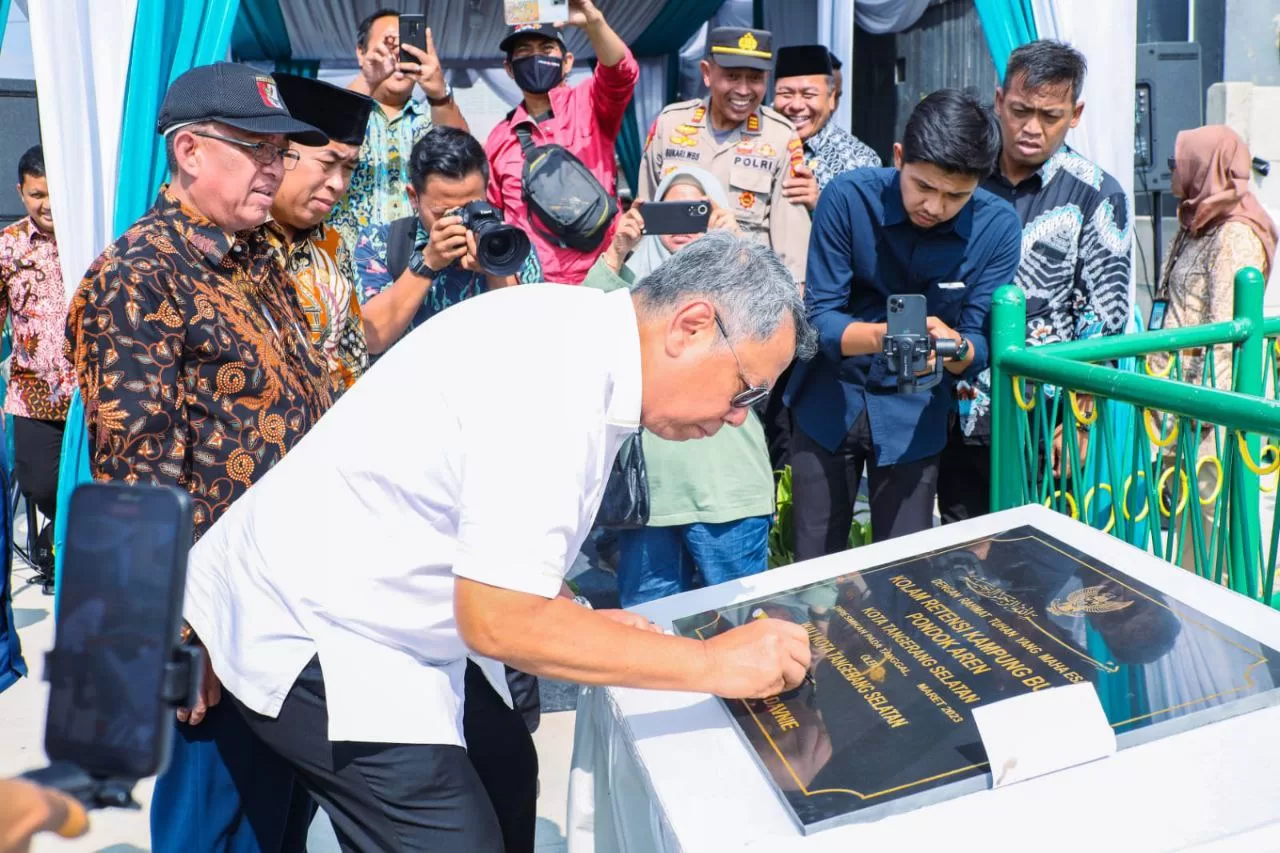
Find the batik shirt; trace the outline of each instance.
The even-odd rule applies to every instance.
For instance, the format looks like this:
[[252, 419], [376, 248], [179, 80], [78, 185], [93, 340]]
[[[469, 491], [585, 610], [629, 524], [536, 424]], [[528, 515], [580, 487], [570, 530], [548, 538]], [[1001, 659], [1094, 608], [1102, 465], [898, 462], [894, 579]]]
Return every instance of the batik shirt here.
[[408, 200], [406, 189], [409, 185], [409, 161], [412, 148], [433, 126], [429, 106], [416, 99], [410, 99], [396, 117], [389, 119], [380, 105], [375, 104], [368, 120], [367, 129], [347, 193], [330, 214], [329, 224], [337, 229], [349, 252], [353, 249], [361, 232], [366, 228], [379, 226], [415, 213]]
[[332, 403], [324, 356], [312, 345], [297, 298], [262, 227], [230, 235], [180, 202], [163, 187], [155, 205], [92, 264], [72, 301], [67, 326], [68, 350], [84, 402], [92, 472], [95, 480], [179, 486], [192, 496], [197, 539], [221, 514], [300, 440]]
[[[1064, 145], [1037, 172], [1014, 187], [999, 172], [983, 182], [983, 187], [1013, 204], [1023, 225], [1021, 259], [1015, 279], [1027, 298], [1027, 342], [1029, 346], [1122, 333], [1129, 319], [1132, 231], [1126, 196], [1118, 182], [1097, 165]], [[957, 383], [956, 391], [964, 436], [978, 443], [990, 441], [990, 372], [984, 370], [973, 383]]]
[[362, 318], [353, 280], [346, 271], [354, 268], [347, 251], [335, 229], [319, 226], [306, 233], [300, 233], [290, 247], [283, 229], [273, 221], [267, 225], [268, 238], [277, 252], [295, 289], [298, 300], [309, 327], [312, 342], [319, 348], [325, 357], [335, 398], [351, 386], [367, 368], [369, 359]]
[[14, 416], [53, 421], [65, 421], [76, 379], [64, 352], [66, 299], [55, 238], [41, 231], [27, 216], [0, 231], [0, 328], [4, 325], [6, 314], [12, 319], [12, 350], [8, 387], [3, 412]]
[[[406, 329], [405, 334], [447, 307], [484, 292], [488, 289], [486, 277], [481, 273], [464, 270], [455, 264], [447, 267], [434, 277], [421, 306]], [[358, 280], [358, 295], [362, 304], [387, 289], [394, 283], [388, 265], [388, 237], [390, 224], [365, 230], [359, 240], [354, 254]], [[520, 284], [543, 282], [543, 273], [536, 249], [532, 246], [518, 277]], [[418, 221], [413, 252], [421, 253], [429, 243], [429, 231]]]
[[848, 170], [863, 167], [879, 168], [883, 165], [880, 157], [875, 151], [849, 132], [836, 126], [831, 119], [820, 130], [804, 142], [805, 157], [817, 181], [820, 192], [837, 175]]

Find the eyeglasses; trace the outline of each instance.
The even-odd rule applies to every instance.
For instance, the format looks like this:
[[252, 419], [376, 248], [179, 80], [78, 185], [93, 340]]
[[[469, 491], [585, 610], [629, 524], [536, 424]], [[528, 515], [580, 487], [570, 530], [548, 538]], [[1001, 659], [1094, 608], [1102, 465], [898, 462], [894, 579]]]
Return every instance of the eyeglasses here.
[[285, 170], [289, 171], [296, 167], [301, 159], [299, 153], [295, 151], [281, 148], [269, 142], [264, 141], [253, 143], [227, 136], [204, 131], [192, 131], [194, 135], [220, 141], [248, 150], [253, 160], [260, 165], [268, 166], [274, 163], [277, 159], [281, 159]]
[[768, 397], [771, 389], [766, 385], [752, 385], [745, 375], [739, 358], [721, 319], [717, 313], [715, 317], [716, 325], [724, 338], [736, 363], [740, 379], [747, 388], [743, 391], [735, 394], [731, 400], [731, 406], [736, 409], [748, 409]]

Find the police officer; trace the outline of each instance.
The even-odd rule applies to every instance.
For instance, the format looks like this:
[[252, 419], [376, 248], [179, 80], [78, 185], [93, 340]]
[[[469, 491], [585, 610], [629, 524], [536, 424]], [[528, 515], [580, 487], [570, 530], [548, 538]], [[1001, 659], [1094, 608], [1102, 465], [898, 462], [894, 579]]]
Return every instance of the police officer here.
[[649, 133], [638, 193], [640, 200], [650, 200], [662, 179], [680, 166], [698, 166], [716, 176], [727, 190], [733, 213], [745, 234], [773, 248], [800, 283], [804, 281], [810, 229], [810, 218], [804, 205], [790, 202], [784, 195], [784, 182], [794, 177], [793, 169], [805, 169], [803, 145], [790, 120], [762, 104], [773, 63], [772, 33], [762, 30], [721, 27], [710, 31], [708, 56], [700, 63], [704, 81], [710, 91], [710, 99], [684, 101], [665, 108]]

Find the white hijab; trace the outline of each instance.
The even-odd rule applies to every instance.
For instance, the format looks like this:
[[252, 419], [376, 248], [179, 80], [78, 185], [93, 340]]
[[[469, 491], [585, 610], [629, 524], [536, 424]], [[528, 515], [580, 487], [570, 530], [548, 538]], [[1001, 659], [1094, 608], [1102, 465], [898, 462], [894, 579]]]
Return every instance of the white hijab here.
[[[729, 205], [728, 196], [717, 178], [705, 170], [695, 167], [688, 166], [679, 168], [662, 180], [654, 194], [654, 201], [661, 201], [676, 182], [695, 184], [715, 205], [727, 209]], [[625, 265], [637, 281], [648, 275], [674, 254], [662, 243], [658, 234], [643, 237]]]

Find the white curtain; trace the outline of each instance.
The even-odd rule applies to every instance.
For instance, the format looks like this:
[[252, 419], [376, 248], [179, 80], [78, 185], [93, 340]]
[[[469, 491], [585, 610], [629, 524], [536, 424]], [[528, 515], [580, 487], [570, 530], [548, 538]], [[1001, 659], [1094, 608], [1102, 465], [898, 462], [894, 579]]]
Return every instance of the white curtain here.
[[[903, 31], [913, 25], [923, 14], [929, 5], [931, 0], [857, 0], [854, 4], [854, 14], [857, 26], [870, 33], [879, 34]], [[844, 5], [843, 0], [829, 0], [838, 5]]]
[[852, 129], [852, 82], [854, 73], [853, 38], [855, 11], [866, 0], [857, 0], [856, 4], [851, 0], [835, 0], [818, 5], [817, 43], [825, 45], [843, 64], [845, 70], [842, 76], [842, 96], [839, 107], [833, 119], [839, 128]]
[[652, 124], [667, 102], [667, 62], [666, 57], [639, 58], [640, 73], [633, 98], [636, 108], [637, 122], [642, 144]]
[[70, 298], [90, 264], [112, 240], [119, 143], [137, 0], [48, 0], [29, 4], [32, 51], [39, 99], [40, 126], [64, 284]]
[[1085, 107], [1080, 124], [1068, 135], [1068, 143], [1086, 157], [1097, 163], [1120, 182], [1131, 200], [1133, 196], [1134, 133], [1131, 118], [1135, 112], [1137, 0], [1031, 0], [1038, 37], [1057, 39], [1071, 44], [1085, 55], [1090, 67], [1083, 93]]

